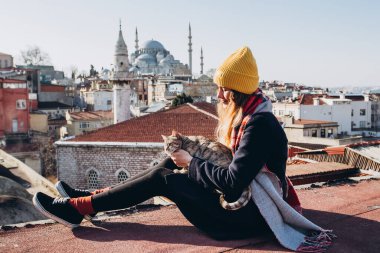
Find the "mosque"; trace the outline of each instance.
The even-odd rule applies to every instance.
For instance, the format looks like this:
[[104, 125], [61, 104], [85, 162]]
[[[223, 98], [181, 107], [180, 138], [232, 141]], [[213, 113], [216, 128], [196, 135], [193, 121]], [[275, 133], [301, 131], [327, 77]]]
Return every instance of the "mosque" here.
[[[115, 57], [119, 59], [115, 59], [116, 64], [114, 71], [115, 74], [122, 72], [130, 76], [149, 75], [167, 76], [170, 75], [183, 75], [192, 76], [192, 44], [191, 27], [189, 23], [189, 33], [188, 37], [189, 41], [188, 45], [189, 59], [189, 64], [184, 64], [174, 58], [174, 57], [163, 45], [163, 44], [156, 40], [149, 40], [139, 45], [138, 32], [136, 27], [135, 36], [135, 50], [131, 54], [129, 59], [128, 55], [128, 50], [121, 31], [121, 24], [120, 26], [119, 37], [116, 46]], [[119, 78], [117, 75], [115, 78]]]

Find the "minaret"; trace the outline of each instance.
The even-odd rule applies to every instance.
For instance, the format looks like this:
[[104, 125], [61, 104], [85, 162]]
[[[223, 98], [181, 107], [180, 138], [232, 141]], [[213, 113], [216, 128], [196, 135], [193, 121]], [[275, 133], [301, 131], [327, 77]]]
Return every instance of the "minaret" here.
[[192, 40], [191, 31], [191, 27], [189, 22], [189, 34], [188, 39], [189, 37], [189, 44], [188, 42], [189, 48], [188, 50], [189, 54], [189, 65], [190, 73], [192, 76], [192, 45], [191, 38]]
[[127, 46], [125, 42], [122, 34], [121, 25], [121, 20], [120, 22], [120, 27], [118, 40], [115, 47], [114, 64], [114, 68], [113, 79], [120, 79], [118, 80], [126, 79], [128, 75], [129, 66], [128, 53]]
[[200, 60], [201, 58], [201, 64], [200, 62], [201, 69], [200, 73], [202, 76], [203, 72], [203, 65], [204, 67], [203, 58], [204, 58], [203, 55], [203, 50], [201, 46], [201, 55]]
[[136, 26], [135, 35], [135, 49], [137, 52], [139, 47], [138, 44], [138, 40], [139, 42], [138, 37], [138, 33], [137, 28]]
[[114, 68], [113, 75], [111, 81], [113, 85], [113, 104], [114, 124], [130, 119], [130, 78], [128, 78], [129, 63], [128, 56], [128, 52], [127, 47], [122, 34], [121, 25], [121, 20], [120, 25], [119, 36], [116, 45], [115, 49], [114, 62]]

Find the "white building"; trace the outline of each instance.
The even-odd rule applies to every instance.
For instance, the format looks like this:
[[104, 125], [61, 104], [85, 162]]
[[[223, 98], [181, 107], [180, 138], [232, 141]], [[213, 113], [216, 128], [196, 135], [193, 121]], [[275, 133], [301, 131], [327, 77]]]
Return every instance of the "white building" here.
[[86, 104], [89, 111], [105, 111], [112, 110], [113, 92], [112, 90], [108, 90], [105, 89], [101, 90], [95, 90], [84, 92], [83, 93], [84, 100]]
[[369, 101], [368, 96], [362, 95], [332, 95], [302, 94], [295, 103], [284, 102], [273, 103], [273, 113], [277, 116], [282, 116], [287, 115], [294, 116], [294, 120], [302, 119], [328, 121], [333, 121], [338, 123], [338, 135], [368, 135], [367, 132], [369, 132], [371, 127], [371, 101]]

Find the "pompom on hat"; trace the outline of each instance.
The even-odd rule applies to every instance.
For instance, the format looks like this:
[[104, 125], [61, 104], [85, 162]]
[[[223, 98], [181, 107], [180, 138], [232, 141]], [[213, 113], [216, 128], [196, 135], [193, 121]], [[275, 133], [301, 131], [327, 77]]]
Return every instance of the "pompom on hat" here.
[[222, 87], [230, 89], [246, 94], [252, 94], [258, 88], [259, 84], [259, 80], [258, 71], [255, 59], [250, 49], [246, 46], [239, 49], [232, 54], [220, 65], [216, 71], [213, 79], [216, 84]]

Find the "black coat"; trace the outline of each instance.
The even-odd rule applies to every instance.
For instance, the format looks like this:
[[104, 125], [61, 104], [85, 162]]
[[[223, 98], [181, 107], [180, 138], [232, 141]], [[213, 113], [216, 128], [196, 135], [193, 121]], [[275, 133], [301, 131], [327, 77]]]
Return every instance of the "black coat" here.
[[269, 169], [276, 174], [281, 181], [284, 192], [285, 194], [287, 185], [285, 178], [286, 164], [288, 152], [288, 142], [284, 131], [278, 121], [272, 113], [268, 112], [254, 114], [248, 122], [238, 147], [233, 158], [232, 162], [228, 168], [217, 166], [209, 162], [196, 157], [193, 158], [189, 166], [189, 178], [207, 189], [220, 189], [228, 198], [228, 200], [236, 200], [259, 172], [265, 163]]

